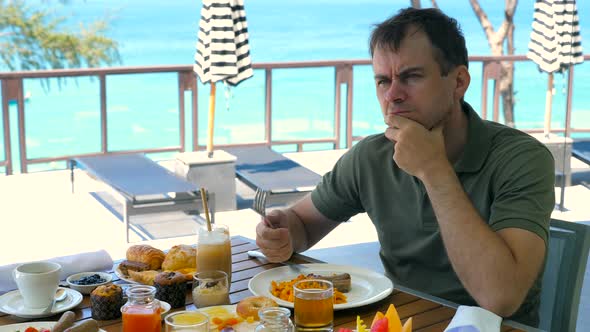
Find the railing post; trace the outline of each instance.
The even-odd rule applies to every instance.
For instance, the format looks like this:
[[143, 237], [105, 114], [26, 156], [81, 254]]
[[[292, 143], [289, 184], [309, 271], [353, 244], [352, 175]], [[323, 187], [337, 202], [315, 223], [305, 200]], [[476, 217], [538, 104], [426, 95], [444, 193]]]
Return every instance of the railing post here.
[[28, 173], [28, 164], [26, 146], [26, 137], [25, 122], [24, 103], [23, 84], [22, 79], [18, 79], [17, 88], [17, 104], [18, 118], [19, 142], [21, 173]]
[[345, 83], [347, 87], [346, 98], [346, 115], [347, 113], [346, 122], [346, 142], [347, 148], [350, 148], [352, 144], [352, 77], [352, 64], [342, 64], [335, 67], [336, 71], [335, 76], [335, 133], [335, 140], [334, 149], [340, 149], [341, 125], [341, 85]]
[[[353, 111], [353, 74], [352, 65], [347, 65], [347, 73], [346, 77], [347, 81], [347, 126], [346, 130], [347, 144], [347, 148], [352, 148], [352, 141]], [[339, 148], [339, 140], [338, 144], [336, 148]]]
[[99, 75], [100, 91], [100, 118], [101, 124], [100, 122], [101, 130], [101, 152], [105, 155], [108, 151], [108, 141], [107, 118], [107, 103], [106, 98], [107, 100], [106, 89], [106, 75], [103, 73]]
[[12, 164], [11, 141], [10, 129], [9, 104], [9, 100], [18, 100], [18, 79], [1, 79], [2, 87], [2, 118], [4, 138], [5, 164], [6, 175], [11, 175], [13, 166]]
[[[196, 93], [196, 83], [195, 76], [193, 71], [179, 71], [178, 73], [179, 111], [179, 129], [180, 151], [183, 152], [186, 150], [185, 143], [186, 136], [185, 127], [186, 121], [185, 117], [186, 113], [185, 108], [185, 100], [184, 95], [185, 91], [191, 91], [191, 95], [194, 96]], [[193, 132], [193, 141], [195, 137]]]
[[265, 71], [265, 140], [267, 145], [271, 147], [272, 137], [272, 69], [268, 67]]
[[481, 118], [485, 120], [487, 119], [487, 92], [488, 86], [487, 82], [488, 80], [487, 73], [486, 69], [489, 62], [483, 61], [482, 64], [482, 80], [481, 97], [482, 95], [480, 110], [481, 108]]
[[499, 85], [498, 81], [501, 76], [501, 65], [498, 61], [491, 62], [487, 62], [483, 61], [483, 74], [482, 81], [483, 79], [482, 90], [482, 103], [481, 107], [482, 111], [482, 118], [487, 120], [487, 91], [488, 87], [487, 82], [490, 79], [494, 80], [493, 108], [493, 121], [497, 122], [499, 119]]

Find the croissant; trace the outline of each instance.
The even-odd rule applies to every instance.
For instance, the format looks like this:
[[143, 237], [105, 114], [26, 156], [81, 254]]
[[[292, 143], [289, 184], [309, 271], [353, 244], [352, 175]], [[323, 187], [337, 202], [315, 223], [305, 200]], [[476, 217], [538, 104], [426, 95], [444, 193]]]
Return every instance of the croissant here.
[[196, 249], [189, 245], [175, 245], [170, 249], [165, 258], [162, 264], [162, 269], [169, 271], [176, 271], [181, 269], [190, 268], [196, 268]]
[[164, 252], [160, 250], [149, 245], [133, 245], [127, 249], [126, 256], [127, 260], [132, 261], [144, 263], [148, 265], [150, 270], [155, 270], [160, 269], [163, 262], [165, 258]]

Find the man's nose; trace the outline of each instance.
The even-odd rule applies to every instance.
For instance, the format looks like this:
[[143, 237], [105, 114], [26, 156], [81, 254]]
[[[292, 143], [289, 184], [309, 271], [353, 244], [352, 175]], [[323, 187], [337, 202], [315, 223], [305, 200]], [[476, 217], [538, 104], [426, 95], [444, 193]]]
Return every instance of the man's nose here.
[[390, 85], [388, 90], [385, 93], [385, 100], [391, 103], [396, 103], [403, 102], [406, 98], [406, 94], [404, 89], [402, 85], [399, 81], [395, 80], [393, 80]]

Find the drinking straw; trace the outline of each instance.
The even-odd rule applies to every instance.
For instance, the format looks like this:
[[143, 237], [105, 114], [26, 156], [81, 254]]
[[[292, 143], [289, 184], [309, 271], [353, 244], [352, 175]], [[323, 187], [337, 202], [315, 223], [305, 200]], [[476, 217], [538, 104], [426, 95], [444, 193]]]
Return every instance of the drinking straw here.
[[208, 205], [207, 200], [208, 202], [207, 197], [206, 191], [204, 187], [201, 187], [200, 190], [202, 200], [204, 209], [205, 211], [205, 215], [207, 223], [207, 228], [210, 233], [212, 231], [210, 218], [209, 213]]

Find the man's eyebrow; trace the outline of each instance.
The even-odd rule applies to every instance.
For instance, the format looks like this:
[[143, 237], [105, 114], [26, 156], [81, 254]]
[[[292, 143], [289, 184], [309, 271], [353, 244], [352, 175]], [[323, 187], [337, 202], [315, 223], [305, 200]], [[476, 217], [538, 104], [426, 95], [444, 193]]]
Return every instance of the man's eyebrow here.
[[420, 66], [415, 66], [411, 67], [405, 68], [399, 72], [396, 76], [402, 76], [407, 75], [414, 72], [424, 72], [424, 67]]
[[375, 80], [379, 80], [390, 79], [387, 75], [381, 74], [375, 74], [374, 77]]

